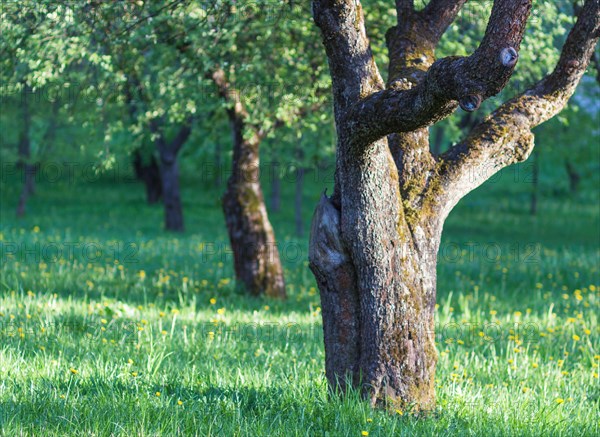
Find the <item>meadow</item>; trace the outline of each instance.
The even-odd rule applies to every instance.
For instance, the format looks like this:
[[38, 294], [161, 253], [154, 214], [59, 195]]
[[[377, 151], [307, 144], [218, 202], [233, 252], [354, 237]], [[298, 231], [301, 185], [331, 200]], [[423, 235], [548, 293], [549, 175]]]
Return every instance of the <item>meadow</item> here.
[[[598, 171], [585, 179], [578, 193], [568, 193], [566, 173], [542, 153], [539, 210], [535, 217], [529, 214], [529, 197], [532, 188], [529, 163], [507, 169], [462, 201], [446, 222], [438, 269], [437, 342], [439, 357], [436, 382], [437, 410], [429, 416], [415, 416], [409, 411], [373, 411], [355, 392], [342, 399], [327, 396], [318, 291], [307, 264], [308, 238], [294, 236], [293, 183], [283, 183], [283, 210], [271, 216], [285, 264], [289, 298], [287, 302], [249, 297], [236, 290], [219, 199], [220, 191], [202, 180], [187, 177], [182, 180], [186, 232], [180, 235], [162, 232], [162, 207], [145, 204], [143, 186], [131, 181], [102, 178], [92, 181], [40, 181], [25, 218], [17, 220], [14, 211], [20, 188], [19, 181], [2, 179], [0, 230], [2, 257], [0, 288], [0, 435], [91, 435], [314, 436], [467, 435], [504, 436], [523, 435], [600, 436], [600, 387], [599, 383], [600, 343], [598, 317], [600, 311]], [[328, 182], [308, 175], [303, 214], [307, 230], [315, 203]]]

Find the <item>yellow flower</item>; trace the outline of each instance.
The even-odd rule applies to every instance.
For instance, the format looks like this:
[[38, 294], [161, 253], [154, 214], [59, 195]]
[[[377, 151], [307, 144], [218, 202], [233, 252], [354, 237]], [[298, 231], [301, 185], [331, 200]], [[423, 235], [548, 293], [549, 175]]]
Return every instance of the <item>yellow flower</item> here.
[[514, 314], [515, 317], [519, 317], [523, 314], [519, 311], [515, 311]]
[[368, 431], [362, 431], [361, 434], [363, 436], [367, 436], [369, 435]]
[[127, 360], [128, 364], [133, 364], [134, 362], [131, 358]]
[[183, 402], [180, 400], [178, 400], [177, 403], [180, 407], [181, 406], [183, 405]]
[[529, 392], [529, 388], [527, 387], [523, 387], [522, 390], [523, 393], [527, 393], [528, 390]]
[[591, 334], [591, 330], [589, 329], [584, 329], [584, 333], [587, 335], [590, 335]]
[[33, 228], [33, 232], [35, 233], [39, 233], [40, 231], [40, 227], [38, 226], [34, 226]]
[[217, 301], [216, 298], [211, 298], [209, 302], [210, 302], [211, 306], [212, 305], [216, 304]]
[[536, 363], [532, 363], [532, 368], [538, 368], [538, 364]]
[[155, 394], [156, 397], [160, 397], [161, 395], [161, 394], [158, 390]]
[[167, 335], [167, 331], [166, 330], [162, 330], [161, 333], [163, 335]]
[[373, 421], [372, 418], [367, 418], [366, 421], [368, 422], [372, 422]]
[[398, 415], [402, 415], [404, 414], [402, 410], [398, 409], [395, 410]]
[[564, 399], [562, 398], [558, 398], [554, 401], [558, 404], [560, 404], [564, 403]]
[[572, 337], [574, 341], [579, 341], [580, 339], [581, 338], [577, 335], [575, 333]]
[[268, 311], [270, 309], [269, 305], [265, 305], [264, 308], [265, 311]]
[[217, 311], [217, 313], [221, 315], [225, 313], [225, 308], [219, 308]]
[[497, 314], [497, 311], [495, 310], [490, 310], [489, 314], [490, 312], [490, 316], [491, 315], [493, 316]]
[[159, 312], [159, 317], [164, 317], [165, 315], [166, 314], [162, 311]]
[[138, 275], [142, 280], [146, 278], [146, 272], [144, 270], [140, 270], [138, 274]]
[[131, 372], [131, 376], [133, 377], [137, 377], [138, 375], [138, 373], [134, 371], [135, 372]]
[[74, 369], [75, 368], [70, 368], [70, 372], [73, 374], [78, 374], [78, 370]]

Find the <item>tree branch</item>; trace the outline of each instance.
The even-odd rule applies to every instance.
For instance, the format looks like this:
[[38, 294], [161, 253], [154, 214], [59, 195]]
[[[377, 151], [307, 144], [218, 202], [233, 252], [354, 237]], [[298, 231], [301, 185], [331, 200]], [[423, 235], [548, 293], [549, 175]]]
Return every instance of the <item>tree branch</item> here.
[[373, 92], [353, 104], [345, 114], [345, 121], [353, 144], [367, 145], [387, 135], [398, 132], [407, 132], [428, 126], [450, 115], [457, 108], [457, 101], [465, 111], [475, 111], [482, 101], [500, 92], [511, 76], [518, 58], [518, 52], [531, 6], [531, 0], [495, 0], [491, 15], [484, 38], [477, 50], [470, 57], [448, 57], [435, 62], [419, 84], [413, 87], [398, 84], [381, 91]]
[[431, 0], [426, 7], [422, 10], [420, 14], [424, 22], [429, 28], [436, 39], [438, 41], [450, 24], [454, 21], [460, 10], [467, 0]]
[[534, 145], [531, 129], [553, 117], [564, 108], [588, 66], [596, 44], [600, 36], [600, 0], [586, 0], [576, 23], [570, 32], [562, 50], [560, 58], [553, 72], [522, 94], [500, 106], [495, 112], [469, 134], [465, 140], [441, 156], [440, 187], [446, 194], [441, 206], [445, 217], [459, 200], [466, 194], [484, 182], [503, 167], [527, 159]]

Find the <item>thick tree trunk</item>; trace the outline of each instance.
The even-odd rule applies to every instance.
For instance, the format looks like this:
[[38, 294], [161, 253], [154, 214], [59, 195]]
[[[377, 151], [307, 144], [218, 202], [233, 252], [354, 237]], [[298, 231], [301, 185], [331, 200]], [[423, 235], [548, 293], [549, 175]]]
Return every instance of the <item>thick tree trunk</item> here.
[[270, 169], [271, 185], [271, 206], [270, 210], [274, 212], [279, 212], [281, 208], [281, 182], [279, 164], [278, 162], [274, 162]]
[[255, 137], [251, 140], [243, 139], [243, 121], [232, 115], [233, 151], [232, 171], [222, 203], [226, 222], [233, 253], [236, 281], [253, 295], [264, 294], [271, 297], [285, 298], [286, 294], [282, 267], [273, 229], [269, 221], [259, 178], [259, 140]]
[[565, 159], [565, 168], [567, 172], [569, 178], [569, 182], [570, 192], [574, 194], [578, 191], [579, 184], [581, 179], [581, 176], [575, 167], [569, 159]]
[[165, 229], [171, 231], [182, 232], [184, 229], [184, 224], [182, 207], [180, 195], [179, 178], [179, 171], [176, 154], [166, 151], [161, 151], [160, 161], [160, 173], [162, 184], [162, 192], [165, 216]]
[[295, 191], [295, 213], [296, 235], [300, 237], [304, 236], [304, 224], [302, 216], [303, 195], [305, 168], [301, 167], [298, 167], [296, 172]]
[[332, 388], [345, 391], [348, 383], [359, 387], [372, 403], [389, 407], [404, 408], [412, 404], [416, 410], [428, 410], [434, 406], [434, 379], [437, 354], [435, 349], [434, 324], [436, 259], [440, 230], [423, 224], [415, 218], [410, 221], [405, 218], [399, 203], [398, 175], [394, 166], [388, 165], [392, 159], [385, 139], [373, 145], [369, 160], [360, 162], [349, 159], [339, 163], [340, 199], [322, 197], [314, 217], [311, 232], [309, 260], [321, 292], [326, 358], [326, 374]]
[[159, 202], [162, 194], [162, 184], [159, 165], [153, 155], [148, 163], [144, 163], [141, 151], [137, 150], [134, 153], [134, 158], [133, 162], [136, 178], [144, 183], [146, 191], [146, 199], [149, 204], [154, 204]]

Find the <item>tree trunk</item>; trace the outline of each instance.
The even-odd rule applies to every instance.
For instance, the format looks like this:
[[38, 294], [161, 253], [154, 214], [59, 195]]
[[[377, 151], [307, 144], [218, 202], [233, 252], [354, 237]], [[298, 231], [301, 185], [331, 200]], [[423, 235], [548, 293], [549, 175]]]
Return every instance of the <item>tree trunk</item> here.
[[23, 128], [19, 142], [18, 153], [19, 158], [18, 162], [18, 166], [24, 174], [22, 178], [23, 184], [16, 211], [18, 217], [24, 216], [26, 212], [26, 207], [28, 198], [35, 193], [35, 177], [37, 170], [37, 166], [29, 162], [31, 158], [31, 145], [30, 134], [31, 116], [28, 99], [27, 89], [27, 85], [24, 85], [22, 104], [23, 112]]
[[144, 163], [141, 151], [137, 150], [134, 153], [134, 158], [133, 163], [135, 172], [137, 179], [143, 182], [145, 186], [147, 203], [152, 204], [158, 203], [162, 194], [162, 183], [160, 173], [160, 169], [154, 156], [151, 156], [149, 163]]
[[176, 154], [169, 151], [160, 150], [160, 176], [162, 183], [162, 192], [165, 216], [165, 229], [171, 231], [182, 232], [184, 229], [184, 224], [182, 207], [180, 195], [179, 178], [179, 169]]
[[579, 184], [581, 179], [581, 176], [575, 167], [569, 159], [565, 159], [565, 168], [567, 172], [569, 178], [569, 182], [570, 192], [574, 194], [578, 191]]
[[304, 236], [304, 224], [302, 216], [303, 192], [304, 181], [304, 177], [306, 169], [302, 167], [298, 167], [296, 172], [295, 197], [295, 213], [296, 235], [300, 237]]
[[234, 258], [234, 267], [238, 284], [243, 286], [253, 295], [263, 294], [274, 297], [285, 298], [285, 286], [282, 267], [273, 229], [269, 221], [259, 178], [259, 139], [255, 136], [249, 140], [243, 139], [243, 121], [230, 111], [233, 139], [233, 151], [232, 170], [223, 199], [222, 204]]
[[214, 151], [216, 171], [215, 173], [214, 186], [219, 189], [222, 185], [223, 160], [222, 157], [222, 145], [219, 141], [215, 145], [215, 149]]
[[399, 205], [398, 173], [388, 164], [392, 159], [385, 139], [373, 145], [369, 161], [356, 162], [351, 159], [338, 161], [340, 192], [339, 199], [323, 197], [316, 210], [312, 225], [309, 257], [311, 269], [315, 275], [321, 294], [326, 360], [326, 374], [331, 388], [344, 392], [349, 383], [360, 388], [373, 405], [401, 408], [414, 404], [416, 410], [428, 410], [434, 407], [434, 379], [437, 356], [435, 348], [434, 325], [436, 257], [441, 229], [434, 229], [418, 221], [408, 222]]
[[270, 167], [271, 187], [271, 206], [270, 210], [273, 212], [279, 212], [281, 208], [281, 180], [279, 170], [279, 162], [274, 161], [272, 166]]
[[537, 215], [539, 184], [539, 159], [538, 152], [534, 150], [532, 158], [532, 185], [531, 190], [530, 213], [532, 215]]

